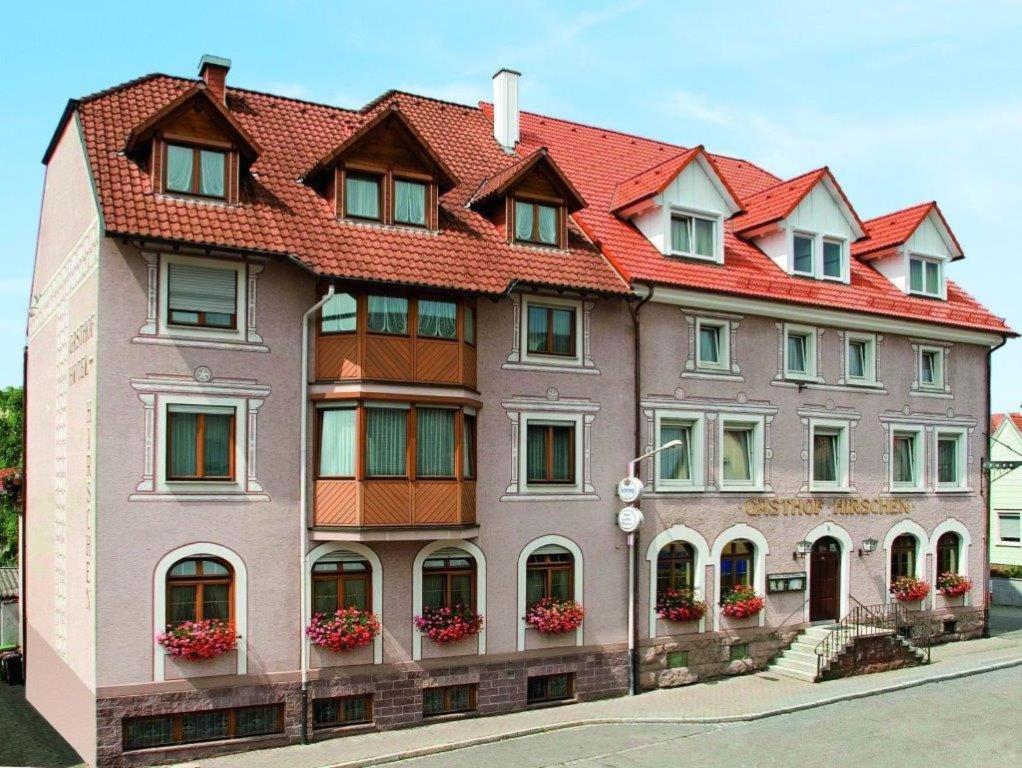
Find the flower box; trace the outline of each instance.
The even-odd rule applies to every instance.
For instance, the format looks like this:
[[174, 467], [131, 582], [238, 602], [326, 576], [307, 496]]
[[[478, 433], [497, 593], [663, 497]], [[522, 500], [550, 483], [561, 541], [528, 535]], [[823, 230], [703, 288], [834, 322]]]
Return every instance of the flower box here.
[[314, 645], [337, 653], [349, 651], [366, 646], [376, 638], [382, 629], [379, 620], [374, 613], [353, 607], [349, 607], [330, 614], [318, 613], [313, 616], [306, 630], [306, 635]]
[[484, 621], [483, 616], [472, 611], [468, 606], [456, 605], [452, 607], [436, 607], [424, 609], [422, 614], [414, 617], [414, 626], [436, 644], [445, 644], [454, 643], [475, 635], [481, 631]]
[[722, 603], [722, 613], [730, 618], [746, 618], [759, 614], [765, 606], [765, 602], [763, 598], [757, 595], [752, 587], [747, 585], [739, 585], [731, 589], [724, 597]]
[[689, 590], [668, 589], [658, 594], [655, 609], [659, 617], [665, 620], [678, 623], [694, 622], [703, 619], [707, 609], [705, 602], [696, 599], [693, 592]]
[[914, 577], [904, 576], [895, 580], [890, 587], [890, 591], [893, 597], [900, 602], [909, 602], [920, 601], [926, 598], [930, 591], [930, 585], [926, 582]]
[[582, 624], [584, 616], [584, 609], [580, 604], [572, 600], [556, 600], [549, 598], [542, 598], [528, 610], [524, 618], [527, 624], [543, 634], [561, 634], [576, 631]]
[[957, 597], [966, 594], [971, 590], [973, 585], [970, 579], [962, 575], [950, 572], [946, 572], [939, 575], [937, 582], [937, 587], [942, 595], [949, 598]]
[[203, 620], [182, 622], [168, 627], [166, 632], [157, 636], [157, 641], [167, 652], [170, 656], [189, 661], [201, 661], [211, 659], [236, 648], [238, 637], [234, 625], [223, 620]]

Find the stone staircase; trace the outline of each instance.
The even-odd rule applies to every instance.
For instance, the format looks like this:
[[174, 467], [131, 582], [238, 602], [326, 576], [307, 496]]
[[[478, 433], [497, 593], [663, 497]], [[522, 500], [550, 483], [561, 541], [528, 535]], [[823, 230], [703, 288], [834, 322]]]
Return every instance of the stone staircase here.
[[812, 682], [817, 681], [817, 656], [816, 651], [817, 645], [827, 637], [836, 628], [836, 624], [812, 626], [800, 633], [789, 648], [773, 660], [769, 666], [770, 671], [782, 676]]

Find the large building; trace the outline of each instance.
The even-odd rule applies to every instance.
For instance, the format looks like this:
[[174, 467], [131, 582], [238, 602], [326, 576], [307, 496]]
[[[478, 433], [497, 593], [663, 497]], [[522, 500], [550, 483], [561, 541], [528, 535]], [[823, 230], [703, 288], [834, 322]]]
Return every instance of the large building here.
[[[1014, 333], [948, 277], [963, 251], [935, 202], [863, 221], [827, 167], [783, 180], [751, 162], [519, 110], [518, 74], [504, 69], [494, 77], [494, 102], [465, 106], [393, 90], [353, 111], [227, 86], [229, 61], [204, 56], [198, 79], [152, 74], [70, 102], [49, 145], [29, 321], [25, 627], [28, 699], [92, 765], [132, 767], [376, 728], [625, 693], [629, 684], [629, 545], [617, 522], [617, 486], [633, 458], [670, 445], [637, 465], [646, 487], [635, 553], [636, 680], [643, 689], [761, 668], [810, 623], [833, 624], [860, 606], [893, 607], [890, 585], [903, 576], [929, 582], [949, 570], [973, 580], [971, 590], [950, 599], [934, 590], [906, 606], [936, 622], [946, 638], [974, 637], [984, 631], [987, 510], [983, 494], [991, 352]], [[305, 636], [313, 617], [346, 608], [374, 614], [383, 629], [368, 645], [338, 653]], [[159, 636], [192, 622], [228, 622], [236, 637], [208, 660], [188, 661]], [[541, 632], [523, 617], [543, 597], [582, 604], [585, 621], [559, 633]], [[428, 623], [459, 604], [467, 639], [441, 644]], [[698, 618], [676, 622], [660, 616], [667, 597]]]

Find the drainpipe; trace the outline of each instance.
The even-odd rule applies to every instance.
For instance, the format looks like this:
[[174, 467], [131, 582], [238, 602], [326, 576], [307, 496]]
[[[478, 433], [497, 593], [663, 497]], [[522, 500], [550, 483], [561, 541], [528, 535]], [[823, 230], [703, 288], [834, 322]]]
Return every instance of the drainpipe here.
[[18, 507], [20, 512], [19, 531], [19, 638], [22, 660], [23, 680], [27, 682], [27, 605], [27, 532], [27, 449], [28, 427], [28, 369], [29, 357], [27, 343], [23, 350], [22, 421], [22, 482]]
[[308, 322], [334, 294], [336, 288], [331, 284], [322, 298], [304, 313], [301, 326], [301, 370], [300, 393], [300, 527], [299, 538], [300, 546], [299, 569], [301, 602], [300, 607], [301, 625], [299, 629], [300, 650], [301, 696], [301, 744], [308, 744], [308, 672], [309, 668], [308, 647], [304, 634], [309, 618], [309, 600], [307, 580], [305, 575], [308, 550], [307, 458], [308, 450], [308, 429], [309, 341]]
[[[985, 579], [985, 591], [983, 637], [990, 637], [989, 624], [990, 590], [991, 584], [990, 569], [991, 521], [993, 511], [992, 504], [992, 494], [990, 470], [986, 466], [981, 475], [981, 487], [986, 495], [986, 519], [984, 527], [985, 534], [983, 544], [983, 572]], [[1001, 342], [989, 349], [986, 364], [986, 400], [985, 405], [987, 437], [985, 451], [986, 455], [985, 460], [989, 461], [991, 452], [990, 447], [991, 440], [990, 421], [992, 414], [992, 385], [991, 381], [993, 353], [1005, 345], [1009, 339], [1003, 337]]]

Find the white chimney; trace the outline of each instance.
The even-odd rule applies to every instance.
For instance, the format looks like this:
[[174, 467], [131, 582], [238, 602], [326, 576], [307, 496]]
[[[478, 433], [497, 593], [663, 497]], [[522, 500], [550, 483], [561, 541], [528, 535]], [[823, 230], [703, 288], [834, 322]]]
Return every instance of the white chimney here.
[[493, 76], [494, 136], [499, 144], [508, 152], [512, 152], [520, 139], [519, 126], [518, 84], [520, 73], [503, 67]]

